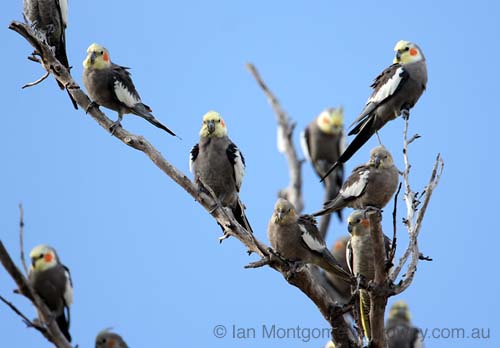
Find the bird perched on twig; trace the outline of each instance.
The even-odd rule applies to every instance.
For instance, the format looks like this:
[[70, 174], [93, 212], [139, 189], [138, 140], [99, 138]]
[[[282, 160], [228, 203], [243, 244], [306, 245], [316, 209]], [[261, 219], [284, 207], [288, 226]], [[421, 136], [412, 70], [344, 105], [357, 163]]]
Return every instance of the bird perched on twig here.
[[152, 110], [149, 106], [143, 103], [134, 85], [127, 67], [120, 66], [111, 62], [109, 53], [107, 49], [100, 45], [93, 43], [87, 48], [87, 56], [83, 63], [83, 82], [92, 101], [87, 108], [87, 112], [92, 106], [102, 106], [118, 112], [118, 118], [109, 129], [113, 135], [117, 127], [121, 126], [121, 122], [124, 114], [133, 114], [143, 118], [155, 126], [176, 137], [176, 134], [167, 127], [161, 123], [151, 114]]
[[376, 78], [371, 86], [374, 90], [361, 113], [351, 126], [355, 127], [347, 134], [356, 136], [333, 166], [328, 170], [323, 179], [327, 177], [333, 170], [350, 159], [369, 139], [372, 135], [379, 131], [387, 122], [394, 119], [401, 114], [409, 118], [410, 109], [415, 105], [426, 88], [427, 80], [427, 69], [424, 55], [419, 46], [412, 42], [401, 40], [396, 45], [394, 49], [396, 55], [392, 65], [387, 68]]
[[55, 320], [60, 330], [70, 343], [71, 341], [71, 336], [69, 332], [70, 322], [70, 310], [69, 308], [73, 301], [73, 292], [71, 276], [68, 268], [61, 263], [56, 251], [52, 247], [45, 245], [37, 245], [30, 253], [31, 265], [28, 277], [29, 282], [31, 286], [45, 303], [55, 317]]
[[95, 348], [128, 348], [127, 344], [121, 336], [115, 333], [109, 331], [109, 329], [106, 329], [100, 332], [99, 332], [96, 338], [95, 343]]
[[[362, 276], [368, 281], [374, 280], [374, 259], [373, 244], [371, 236], [370, 222], [364, 210], [355, 210], [348, 218], [348, 230], [352, 237], [347, 244], [346, 253], [347, 264], [351, 273], [357, 277]], [[359, 289], [360, 317], [365, 337], [369, 340], [371, 339], [370, 310], [370, 298], [367, 290]], [[391, 240], [384, 235], [386, 259], [390, 256], [388, 255], [391, 245]]]
[[423, 338], [420, 329], [411, 325], [411, 315], [407, 304], [403, 301], [397, 301], [391, 306], [385, 328], [388, 344], [388, 348], [421, 348], [423, 345]]
[[317, 265], [325, 270], [333, 273], [350, 282], [351, 280], [349, 273], [344, 270], [340, 264], [329, 251], [317, 228], [315, 219], [309, 215], [305, 215], [297, 216], [294, 206], [288, 201], [280, 197], [276, 202], [272, 216], [268, 224], [268, 238], [274, 251], [282, 257], [288, 260], [296, 262], [302, 262]]
[[[346, 142], [344, 131], [344, 126], [343, 107], [338, 108], [329, 108], [320, 113], [301, 133], [301, 145], [305, 158], [312, 163], [314, 169], [317, 175], [321, 178], [325, 175], [327, 171], [338, 159], [345, 149]], [[343, 183], [344, 177], [344, 169], [342, 164], [335, 169], [334, 174], [327, 177], [323, 182], [325, 190], [325, 196], [324, 201], [332, 200], [338, 193]], [[328, 228], [330, 218], [329, 214], [320, 221], [320, 232], [324, 238]], [[337, 212], [339, 219], [342, 220], [342, 214], [340, 208]]]
[[[57, 60], [65, 67], [69, 70], [70, 68], [66, 50], [66, 44], [65, 31], [68, 21], [68, 0], [23, 0], [23, 14], [26, 21], [36, 30], [44, 35], [47, 43], [54, 48], [54, 54]], [[67, 92], [75, 109], [79, 109], [76, 102], [68, 91]], [[56, 80], [61, 90], [65, 90], [65, 86]]]
[[371, 150], [370, 155], [370, 160], [366, 163], [355, 168], [340, 190], [338, 195], [332, 200], [325, 203], [323, 209], [313, 214], [314, 216], [318, 216], [331, 213], [347, 206], [358, 209], [369, 207], [381, 209], [386, 205], [397, 190], [399, 179], [399, 174], [398, 170], [394, 164], [392, 156], [384, 146], [380, 145]]
[[194, 179], [202, 190], [206, 184], [213, 191], [216, 197], [224, 207], [229, 207], [232, 211], [234, 216], [241, 226], [251, 232], [253, 232], [244, 212], [245, 208], [239, 197], [239, 193], [245, 171], [245, 160], [239, 149], [229, 138], [227, 128], [225, 122], [218, 112], [214, 111], [209, 111], [203, 117], [203, 121], [201, 129], [199, 133], [200, 137], [199, 143], [194, 146], [190, 153], [190, 160], [189, 164], [190, 170], [194, 175]]

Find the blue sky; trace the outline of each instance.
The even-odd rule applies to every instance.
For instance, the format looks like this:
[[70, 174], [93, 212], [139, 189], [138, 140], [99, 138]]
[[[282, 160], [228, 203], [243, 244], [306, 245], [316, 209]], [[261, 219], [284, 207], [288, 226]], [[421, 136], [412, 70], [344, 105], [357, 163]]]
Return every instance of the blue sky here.
[[[412, 112], [410, 130], [424, 136], [411, 147], [412, 183], [417, 191], [427, 182], [436, 153], [441, 152], [446, 163], [443, 178], [434, 195], [421, 232], [420, 248], [435, 261], [420, 264], [412, 287], [397, 298], [409, 302], [415, 324], [429, 330], [463, 328], [467, 336], [473, 328], [489, 329], [489, 340], [427, 338], [426, 346], [490, 347], [499, 345], [498, 299], [499, 283], [494, 270], [500, 239], [493, 217], [497, 215], [498, 119], [494, 105], [500, 94], [495, 60], [500, 53], [497, 2], [418, 1], [403, 6], [394, 1], [360, 2], [331, 1], [297, 2], [190, 1], [178, 2], [149, 1], [139, 7], [136, 1], [71, 1], [66, 44], [74, 78], [80, 83], [86, 48], [94, 41], [108, 48], [113, 62], [132, 67], [133, 78], [144, 102], [152, 106], [155, 116], [179, 134], [182, 141], [166, 135], [140, 118], [126, 115], [123, 124], [129, 131], [147, 136], [172, 164], [188, 173], [188, 151], [197, 140], [202, 114], [213, 108], [226, 119], [230, 136], [246, 156], [247, 170], [241, 194], [257, 237], [266, 242], [266, 227], [278, 190], [288, 183], [287, 163], [275, 148], [275, 122], [271, 107], [243, 65], [253, 62], [300, 130], [325, 107], [343, 105], [347, 124], [355, 118], [369, 96], [371, 80], [392, 62], [394, 44], [401, 39], [417, 42], [426, 55], [429, 73], [428, 89]], [[92, 347], [98, 330], [113, 326], [132, 347], [210, 346], [227, 347], [323, 347], [325, 340], [276, 339], [262, 338], [262, 326], [324, 328], [327, 324], [312, 303], [271, 269], [245, 270], [243, 266], [253, 260], [238, 241], [229, 239], [219, 246], [220, 229], [204, 210], [140, 153], [121, 144], [81, 111], [74, 111], [65, 94], [60, 92], [52, 78], [36, 87], [21, 91], [20, 86], [41, 76], [43, 69], [25, 58], [33, 49], [19, 36], [6, 28], [11, 19], [21, 19], [21, 0], [2, 4], [0, 37], [3, 44], [2, 100], [3, 104], [0, 185], [0, 238], [18, 262], [18, 202], [25, 203], [25, 242], [27, 250], [42, 242], [54, 246], [72, 272], [75, 289], [71, 333], [80, 347]], [[48, 345], [36, 331], [27, 328], [8, 308], [0, 306], [1, 346], [28, 347]], [[321, 207], [322, 189], [309, 164], [304, 166], [306, 213]], [[401, 147], [403, 123], [400, 118], [386, 126], [380, 135], [402, 169]], [[27, 301], [11, 293], [15, 285], [5, 272], [0, 271], [0, 292], [31, 317], [37, 315]], [[256, 338], [238, 339], [231, 337], [232, 327], [256, 329]], [[347, 165], [348, 171], [366, 159], [374, 138]], [[334, 222], [327, 242], [347, 233], [345, 225]], [[213, 327], [224, 324], [229, 331], [225, 338], [214, 338]], [[390, 233], [390, 208], [385, 218], [386, 231]], [[400, 254], [406, 239], [400, 227]], [[117, 113], [105, 111], [113, 120]]]

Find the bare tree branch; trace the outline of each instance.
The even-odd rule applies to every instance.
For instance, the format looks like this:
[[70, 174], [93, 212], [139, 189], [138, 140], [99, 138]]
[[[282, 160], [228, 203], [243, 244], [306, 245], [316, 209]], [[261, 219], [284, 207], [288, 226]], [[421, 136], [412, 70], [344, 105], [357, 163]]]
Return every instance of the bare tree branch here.
[[44, 75], [35, 81], [30, 83], [28, 83], [22, 86], [22, 90], [23, 89], [37, 85], [44, 81], [48, 76], [49, 78], [50, 73], [48, 72], [47, 71]]
[[[217, 222], [242, 243], [251, 251], [264, 258], [269, 257], [268, 247], [256, 239], [254, 235], [245, 230], [235, 219], [230, 209], [217, 205], [214, 199], [208, 195], [199, 191], [197, 186], [165, 159], [157, 149], [144, 137], [132, 134], [120, 126], [114, 133], [113, 136], [132, 148], [142, 152], [162, 171], [180, 186], [211, 214]], [[297, 287], [314, 302], [322, 314], [332, 327], [333, 338], [338, 348], [346, 348], [357, 347], [343, 316], [343, 309], [331, 295], [322, 284], [322, 280], [308, 267], [304, 267], [300, 271], [290, 272], [290, 266], [286, 261], [274, 260], [269, 265], [274, 269], [281, 273], [289, 283]], [[26, 39], [40, 55], [43, 67], [49, 72], [54, 75], [57, 80], [67, 87], [74, 100], [85, 110], [90, 104], [89, 98], [72, 78], [68, 70], [57, 61], [49, 47], [36, 37], [29, 26], [18, 22], [12, 22], [9, 28], [17, 32]], [[88, 111], [89, 115], [102, 127], [108, 132], [113, 122], [96, 107], [91, 107]], [[298, 176], [295, 180], [291, 192], [296, 201], [301, 198], [300, 191], [300, 163], [295, 155]], [[20, 272], [9, 272], [19, 286], [24, 288], [20, 291], [33, 294]], [[5, 250], [0, 255], [3, 261], [10, 258]], [[7, 269], [18, 269], [13, 265], [3, 265]], [[62, 348], [70, 347], [58, 342], [57, 347]], [[35, 293], [36, 304], [39, 309], [39, 300]], [[287, 130], [293, 130], [293, 126], [287, 124]]]
[[24, 271], [27, 276], [28, 272], [28, 269], [25, 261], [24, 248], [24, 211], [22, 203], [20, 203], [19, 206], [20, 215], [19, 228], [19, 233], [20, 251], [20, 255], [21, 261]]
[[286, 113], [282, 108], [278, 100], [265, 83], [257, 70], [253, 64], [249, 63], [246, 66], [248, 71], [252, 74], [258, 84], [265, 94], [275, 113], [278, 124], [278, 134], [277, 139], [279, 146], [279, 151], [284, 153], [288, 163], [290, 179], [289, 187], [281, 190], [278, 196], [289, 200], [295, 207], [298, 214], [303, 210], [304, 206], [302, 195], [302, 187], [301, 168], [303, 161], [299, 161], [292, 138], [295, 127], [295, 123], [290, 120]]
[[[409, 120], [405, 117], [405, 125], [403, 133], [403, 154], [405, 169], [403, 172], [403, 180], [405, 189], [404, 198], [407, 209], [407, 214], [404, 220], [409, 236], [409, 244], [398, 264], [390, 274], [388, 279], [392, 282], [395, 281], [404, 266], [410, 255], [412, 255], [411, 261], [406, 272], [406, 277], [396, 289], [395, 293], [400, 293], [406, 289], [411, 283], [415, 274], [420, 255], [418, 247], [418, 237], [426, 210], [433, 192], [440, 180], [444, 167], [444, 162], [440, 154], [437, 155], [429, 182], [423, 192], [420, 196], [411, 189], [409, 176], [411, 168], [408, 156], [408, 146], [420, 136], [415, 135], [408, 139], [408, 134]], [[423, 201], [422, 206], [419, 208], [422, 197]]]

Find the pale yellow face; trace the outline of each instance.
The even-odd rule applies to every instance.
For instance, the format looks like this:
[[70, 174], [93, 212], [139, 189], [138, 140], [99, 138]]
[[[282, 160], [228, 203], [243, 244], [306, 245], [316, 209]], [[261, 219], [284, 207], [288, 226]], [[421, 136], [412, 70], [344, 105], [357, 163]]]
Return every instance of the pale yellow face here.
[[223, 119], [220, 114], [215, 111], [208, 111], [203, 117], [203, 121], [201, 129], [199, 133], [201, 137], [223, 137], [227, 135], [227, 128]]
[[336, 109], [334, 108], [330, 108], [323, 111], [317, 118], [317, 124], [321, 131], [327, 134], [333, 134], [337, 135], [341, 133], [343, 129], [344, 124], [343, 109], [342, 107]]
[[280, 198], [276, 203], [274, 208], [273, 217], [273, 221], [278, 224], [282, 224], [294, 221], [296, 217], [296, 213], [294, 207], [291, 203], [284, 199]]
[[92, 68], [93, 69], [101, 69], [110, 67], [111, 63], [108, 50], [99, 44], [93, 43], [88, 47], [87, 52], [87, 56], [83, 62], [83, 67], [86, 69]]
[[355, 236], [359, 236], [369, 231], [370, 225], [369, 219], [365, 216], [365, 212], [362, 210], [356, 210], [349, 216], [347, 220], [348, 224], [348, 230], [351, 235]]
[[405, 301], [396, 301], [392, 306], [389, 313], [389, 317], [392, 318], [396, 317], [403, 318], [408, 321], [410, 321], [411, 317], [408, 306]]
[[39, 245], [32, 249], [29, 256], [31, 260], [31, 269], [38, 272], [46, 270], [57, 265], [57, 257], [54, 250], [50, 247], [46, 245]]
[[416, 62], [424, 59], [423, 54], [420, 49], [417, 45], [413, 43], [408, 41], [400, 40], [396, 45], [394, 49], [396, 53], [393, 63], [406, 64]]
[[394, 164], [392, 156], [390, 153], [384, 146], [380, 145], [371, 150], [370, 157], [369, 165], [378, 168], [388, 168], [393, 166]]

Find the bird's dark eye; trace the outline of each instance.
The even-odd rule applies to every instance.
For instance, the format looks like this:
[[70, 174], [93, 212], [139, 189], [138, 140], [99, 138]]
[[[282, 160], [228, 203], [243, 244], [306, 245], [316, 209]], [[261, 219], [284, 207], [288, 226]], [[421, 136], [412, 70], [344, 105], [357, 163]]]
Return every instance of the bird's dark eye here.
[[44, 256], [44, 255], [42, 252], [39, 256], [39, 258], [43, 258]]
[[220, 120], [215, 121], [218, 123], [220, 123]]
[[356, 223], [360, 223], [361, 221], [362, 220], [358, 218], [357, 220], [356, 218]]
[[102, 56], [104, 52], [102, 51], [100, 51], [100, 53]]
[[409, 49], [411, 48], [407, 47], [406, 46], [405, 51], [409, 51]]

